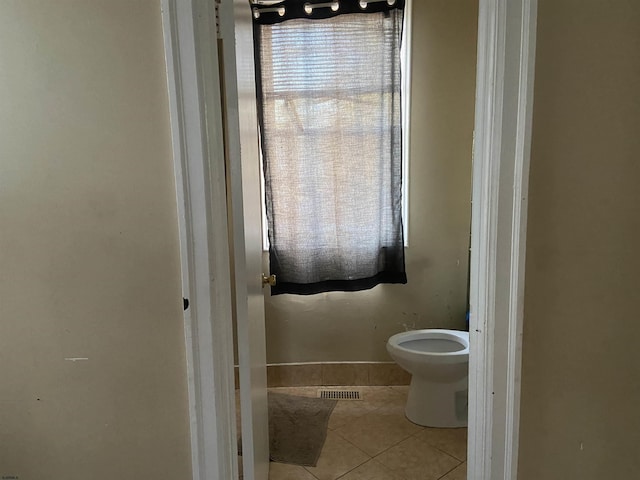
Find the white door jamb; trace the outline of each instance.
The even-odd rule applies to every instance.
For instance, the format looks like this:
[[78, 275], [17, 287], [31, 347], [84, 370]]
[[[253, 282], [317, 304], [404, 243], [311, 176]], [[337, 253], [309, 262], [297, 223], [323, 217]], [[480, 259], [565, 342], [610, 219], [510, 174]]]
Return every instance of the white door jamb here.
[[473, 480], [512, 480], [517, 478], [517, 461], [519, 434], [520, 385], [528, 181], [531, 129], [537, 0], [480, 0], [476, 110], [474, 145], [471, 270], [471, 285], [468, 479]]
[[233, 370], [232, 303], [228, 237], [222, 116], [217, 53], [215, 3], [209, 0], [161, 0], [176, 186], [181, 257], [183, 295], [191, 304], [184, 312], [193, 480], [228, 480], [238, 478]]

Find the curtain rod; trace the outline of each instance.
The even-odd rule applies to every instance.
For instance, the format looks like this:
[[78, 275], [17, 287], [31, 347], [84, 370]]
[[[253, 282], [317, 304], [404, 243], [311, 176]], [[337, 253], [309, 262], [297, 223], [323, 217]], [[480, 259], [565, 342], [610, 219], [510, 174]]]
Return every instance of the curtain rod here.
[[[251, 0], [250, 3], [257, 6], [262, 5], [266, 6], [275, 4], [280, 2], [283, 0]], [[361, 0], [360, 3], [362, 8], [366, 8], [366, 4], [371, 3], [387, 2], [389, 5], [393, 5], [396, 0]], [[334, 3], [339, 3], [339, 1], [337, 0], [336, 1], [324, 3], [325, 4], [310, 4], [313, 6], [325, 6], [330, 5]]]
[[[330, 8], [334, 11], [339, 10], [339, 0], [334, 0], [334, 1], [322, 3], [310, 3], [308, 2], [304, 4], [304, 9], [307, 14], [312, 14], [314, 9], [319, 8]], [[253, 11], [255, 17], [258, 18], [261, 13], [271, 13], [269, 12], [277, 13], [281, 16], [284, 16], [285, 12], [285, 6], [278, 6], [278, 7], [255, 9]], [[395, 4], [397, 0], [360, 0], [359, 3], [361, 9], [366, 9], [369, 3], [376, 3], [385, 2], [391, 6]], [[255, 6], [266, 5], [271, 5], [277, 3], [273, 1], [256, 0], [251, 3]]]

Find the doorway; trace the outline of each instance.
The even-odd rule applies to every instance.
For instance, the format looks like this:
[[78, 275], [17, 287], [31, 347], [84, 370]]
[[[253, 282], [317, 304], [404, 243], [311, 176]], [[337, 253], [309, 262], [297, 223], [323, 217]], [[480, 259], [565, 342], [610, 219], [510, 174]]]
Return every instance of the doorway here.
[[[471, 332], [472, 354], [470, 374], [471, 397], [469, 443], [469, 478], [515, 478], [507, 472], [514, 464], [517, 441], [517, 393], [518, 383], [521, 274], [524, 255], [522, 236], [526, 206], [526, 187], [535, 14], [535, 2], [509, 2], [508, 13], [506, 2], [482, 0], [480, 4], [477, 98], [475, 117], [473, 231], [471, 290]], [[185, 293], [197, 295], [187, 321], [188, 332], [198, 332], [187, 336], [187, 348], [193, 370], [190, 380], [193, 428], [194, 478], [205, 478], [203, 472], [211, 472], [207, 478], [233, 478], [233, 432], [223, 413], [232, 410], [229, 348], [218, 344], [221, 336], [228, 341], [229, 295], [223, 281], [214, 280], [228, 278], [228, 251], [222, 241], [223, 230], [211, 205], [223, 206], [217, 189], [225, 179], [219, 161], [220, 121], [215, 99], [217, 54], [208, 46], [216, 13], [207, 2], [196, 1], [189, 5], [165, 0], [165, 25], [170, 88], [172, 99], [172, 122], [183, 243], [183, 265]], [[230, 20], [229, 3], [221, 2], [221, 27]], [[261, 281], [251, 273], [244, 288], [251, 289]], [[202, 398], [205, 390], [213, 394], [213, 401]], [[199, 178], [192, 174], [198, 168], [205, 173]], [[206, 337], [213, 324], [216, 335]], [[211, 418], [210, 411], [221, 413], [220, 417]], [[499, 195], [501, 184], [510, 186]], [[507, 44], [522, 47], [506, 49]]]
[[[378, 465], [380, 454], [420, 432], [404, 418], [401, 407], [407, 392], [398, 384], [407, 383], [409, 376], [393, 363], [385, 349], [387, 338], [402, 331], [426, 328], [445, 328], [465, 330], [468, 295], [468, 271], [471, 206], [471, 163], [474, 121], [478, 3], [426, 1], [413, 2], [412, 10], [404, 12], [413, 25], [413, 43], [408, 35], [411, 54], [410, 159], [404, 182], [409, 184], [408, 225], [405, 253], [408, 285], [380, 285], [366, 292], [332, 292], [309, 296], [265, 295], [267, 362], [272, 386], [283, 392], [289, 387], [310, 386], [302, 392], [306, 395], [314, 394], [322, 386], [365, 387], [361, 403], [363, 415], [353, 412], [351, 425], [330, 423], [330, 446], [347, 438], [361, 453], [365, 464], [348, 464], [355, 472]], [[384, 409], [376, 397], [398, 393], [397, 416], [389, 404]], [[397, 432], [375, 442], [376, 426], [383, 423]], [[467, 459], [448, 456], [444, 462], [451, 471]], [[338, 410], [346, 410], [358, 403], [339, 401]], [[456, 442], [466, 444], [466, 432], [457, 432]], [[356, 438], [351, 431], [359, 427], [363, 434]], [[262, 271], [268, 273], [268, 264], [265, 260]], [[438, 471], [439, 478], [448, 472]]]

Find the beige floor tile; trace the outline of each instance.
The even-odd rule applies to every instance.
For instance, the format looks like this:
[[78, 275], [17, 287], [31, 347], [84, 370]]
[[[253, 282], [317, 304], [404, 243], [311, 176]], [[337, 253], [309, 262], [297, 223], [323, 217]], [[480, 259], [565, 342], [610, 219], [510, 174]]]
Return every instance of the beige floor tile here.
[[441, 480], [467, 480], [467, 463], [465, 462], [444, 476]]
[[381, 386], [364, 386], [334, 385], [332, 386], [308, 386], [286, 387], [270, 387], [268, 390], [272, 392], [312, 397], [317, 397], [320, 390], [327, 390], [331, 391], [340, 390], [359, 390], [362, 395], [362, 400], [352, 400], [338, 401], [359, 404], [366, 404], [376, 408], [389, 403], [402, 404], [406, 403], [406, 392], [396, 391], [393, 387]]
[[415, 435], [405, 440], [384, 452], [376, 457], [377, 460], [405, 480], [435, 480], [440, 478], [462, 462], [427, 444], [424, 438], [419, 435]]
[[370, 459], [370, 457], [350, 443], [332, 431], [328, 431], [326, 441], [316, 467], [305, 467], [305, 469], [319, 480], [334, 480]]
[[271, 462], [269, 466], [269, 480], [316, 480], [316, 478], [308, 472], [302, 466]]
[[369, 461], [351, 471], [344, 476], [339, 479], [341, 480], [404, 480], [389, 469], [374, 459]]
[[423, 439], [430, 445], [456, 458], [461, 461], [465, 461], [467, 456], [467, 428], [425, 428], [425, 430], [416, 436], [424, 438]]
[[367, 386], [363, 387], [360, 387], [364, 401], [377, 406], [382, 406], [391, 404], [395, 405], [404, 406], [406, 403], [406, 396], [401, 392], [397, 392], [390, 387], [384, 386]]
[[[406, 418], [405, 412], [406, 402], [401, 399], [395, 401], [388, 401], [384, 403], [379, 405], [375, 411], [382, 415], [387, 414], [396, 414], [402, 416]], [[421, 425], [417, 427], [423, 428]]]
[[399, 394], [393, 391], [389, 387], [379, 386], [359, 386], [355, 387], [343, 386], [338, 387], [327, 387], [326, 390], [346, 389], [356, 389], [361, 392], [362, 400], [351, 400], [339, 401], [332, 414], [329, 421], [329, 428], [334, 430], [341, 427], [370, 412], [382, 407], [388, 407], [391, 405], [399, 405], [403, 406], [406, 400]]
[[329, 419], [328, 428], [331, 430], [335, 430], [352, 422], [366, 414], [374, 411], [379, 407], [363, 401], [338, 401], [338, 402]]
[[341, 436], [371, 456], [375, 456], [399, 442], [417, 433], [423, 429], [407, 420], [401, 407], [391, 405], [379, 408], [335, 430]]

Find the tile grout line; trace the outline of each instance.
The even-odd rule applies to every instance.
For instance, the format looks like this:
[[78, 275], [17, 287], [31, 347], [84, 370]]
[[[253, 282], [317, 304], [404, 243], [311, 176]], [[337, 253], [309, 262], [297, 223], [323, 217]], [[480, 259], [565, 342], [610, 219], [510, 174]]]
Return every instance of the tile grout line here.
[[[365, 452], [359, 447], [341, 435], [337, 430], [343, 427], [348, 424], [345, 424], [332, 431], [342, 439], [363, 453], [369, 458], [365, 461], [354, 467], [338, 477], [335, 480], [342, 478], [361, 466], [375, 459], [375, 457], [384, 452], [377, 453], [374, 457]], [[374, 413], [378, 410], [384, 407], [384, 405], [382, 405], [376, 408], [375, 408], [369, 412], [367, 412], [363, 415]], [[389, 390], [394, 391], [388, 386], [382, 386]], [[401, 395], [393, 391], [394, 394]], [[354, 421], [361, 417], [359, 417], [353, 420]]]
[[452, 454], [436, 446], [429, 444], [428, 444], [431, 448], [435, 448], [434, 449], [439, 451], [456, 460], [461, 464], [467, 461], [466, 459], [464, 460], [460, 460], [459, 458]]
[[[406, 437], [391, 445], [382, 451], [372, 456], [365, 452], [364, 451], [365, 455], [370, 456], [370, 460], [375, 458], [381, 455], [390, 449], [396, 446], [406, 440], [412, 437], [417, 435], [425, 430], [425, 427], [410, 422], [421, 429], [419, 431]], [[337, 430], [347, 425], [345, 424], [332, 431], [359, 450], [362, 451], [361, 449], [340, 434]], [[374, 414], [379, 410], [385, 407], [387, 405], [381, 405], [368, 412], [364, 415], [370, 414]], [[402, 395], [396, 392], [389, 386], [382, 386], [386, 389], [392, 391], [396, 395], [401, 397]], [[362, 465], [361, 464], [353, 468], [355, 469]], [[458, 461], [459, 461], [456, 457], [451, 457]], [[354, 469], [344, 474], [340, 478], [348, 473]], [[446, 454], [450, 457], [452, 455]]]
[[440, 477], [439, 476], [438, 480], [442, 480], [445, 477], [450, 473], [452, 472], [465, 462], [462, 462], [460, 463], [445, 473]]
[[424, 427], [420, 427], [422, 428], [421, 430], [402, 439], [377, 454], [373, 457], [371, 458], [375, 458], [379, 456], [388, 451], [388, 450], [413, 437], [416, 436], [424, 431]]
[[[315, 479], [318, 480], [320, 480], [320, 479], [307, 469], [306, 466], [301, 467]], [[270, 478], [269, 480], [271, 480]]]
[[[461, 464], [467, 461], [467, 460], [466, 456], [464, 460], [459, 459], [458, 457], [449, 452], [448, 452], [441, 448], [425, 440], [425, 443], [430, 447], [443, 453], [452, 458], [456, 460]], [[435, 427], [424, 427], [421, 431], [411, 436], [416, 436], [423, 432], [428, 428], [437, 428]], [[457, 468], [457, 465], [456, 467], [453, 468]]]
[[[463, 460], [460, 459], [451, 453], [446, 451], [439, 447], [425, 440], [425, 443], [430, 447], [441, 452], [452, 458], [456, 460], [461, 464], [467, 461], [467, 457]], [[423, 427], [422, 431], [417, 432], [409, 437], [406, 438], [408, 439], [414, 437], [424, 432], [428, 428], [436, 428], [434, 427]]]
[[[456, 457], [449, 453], [427, 442], [428, 446], [444, 454], [449, 457], [458, 462], [458, 464], [437, 479], [440, 480], [467, 461], [466, 460], [462, 461]], [[427, 427], [421, 427], [423, 429], [405, 438], [390, 446], [386, 449], [372, 457], [373, 460], [380, 456], [392, 448], [393, 448], [401, 443], [410, 439], [417, 436], [426, 430]], [[382, 462], [378, 462], [384, 465], [386, 465]], [[399, 475], [396, 473], [397, 477]]]

